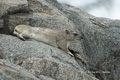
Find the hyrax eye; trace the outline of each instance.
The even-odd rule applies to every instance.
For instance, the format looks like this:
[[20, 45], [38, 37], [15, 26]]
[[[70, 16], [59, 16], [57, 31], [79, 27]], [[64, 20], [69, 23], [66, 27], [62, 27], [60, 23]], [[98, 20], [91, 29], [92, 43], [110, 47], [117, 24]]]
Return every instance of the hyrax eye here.
[[74, 33], [74, 36], [78, 36], [78, 34], [76, 33]]

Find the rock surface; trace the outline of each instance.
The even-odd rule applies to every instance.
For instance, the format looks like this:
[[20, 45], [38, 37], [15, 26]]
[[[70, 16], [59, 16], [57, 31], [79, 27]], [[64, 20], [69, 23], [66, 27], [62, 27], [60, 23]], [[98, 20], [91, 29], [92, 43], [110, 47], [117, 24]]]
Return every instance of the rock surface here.
[[24, 61], [22, 66], [24, 67], [34, 74], [38, 76], [41, 74], [46, 75], [55, 79], [56, 80], [85, 80], [83, 79], [88, 80], [98, 80], [96, 79], [95, 78], [85, 74], [84, 72], [80, 71], [69, 66], [64, 65], [66, 64], [61, 64], [51, 61], [45, 59], [35, 58], [30, 59], [32, 58], [29, 59], [25, 61]]
[[[27, 71], [30, 72], [29, 74], [35, 75], [36, 79], [49, 80], [96, 80], [97, 77], [100, 80], [119, 80], [120, 78], [120, 61], [119, 63], [120, 57], [120, 20], [114, 20], [103, 18], [98, 18], [91, 15], [77, 8], [71, 6], [58, 3], [56, 0], [17, 0], [19, 1], [13, 0], [1, 0], [0, 3], [0, 33], [5, 33], [0, 35], [0, 58], [6, 61], [10, 61], [9, 64], [16, 64], [22, 67]], [[82, 37], [83, 35], [83, 39], [76, 43], [73, 44], [69, 47], [70, 51], [76, 56], [72, 57], [63, 51], [53, 47], [45, 44], [41, 42], [31, 41], [23, 41], [19, 39], [16, 37], [9, 35], [11, 34], [13, 31], [14, 27], [19, 24], [24, 24], [32, 26], [40, 27], [44, 27], [52, 29], [63, 30], [69, 29], [78, 32]], [[0, 68], [2, 72], [4, 72], [3, 68]], [[10, 34], [8, 35], [4, 35], [4, 34]]]
[[13, 63], [19, 65], [23, 67], [33, 74], [37, 77], [39, 78], [41, 74], [42, 75], [47, 76], [52, 78], [56, 80], [79, 80], [83, 79], [88, 80], [96, 80], [95, 78], [90, 76], [84, 72], [83, 68], [79, 65], [75, 59], [68, 54], [58, 49], [53, 47], [40, 42], [34, 41], [23, 41], [18, 38], [13, 36], [5, 35], [1, 34], [3, 35], [0, 35], [0, 47], [2, 51], [2, 57], [7, 60], [8, 60]]
[[0, 19], [0, 28], [3, 28], [4, 26], [4, 20], [2, 19]]
[[[65, 64], [69, 66], [73, 67], [77, 69], [81, 69], [82, 70], [82, 68], [80, 68], [79, 64], [74, 60], [74, 57], [72, 57], [68, 54], [63, 51], [48, 45], [44, 44], [40, 42], [34, 41], [22, 41], [18, 38], [13, 36], [3, 35], [0, 34], [0, 44], [1, 42], [0, 47], [1, 49], [3, 54], [3, 58], [9, 60], [14, 63], [19, 65], [19, 64], [23, 63], [24, 60], [28, 58], [32, 58], [30, 57], [35, 58], [33, 57], [38, 58], [45, 58], [45, 59], [53, 61], [58, 63]], [[4, 40], [4, 44], [3, 42]]]
[[26, 11], [27, 9], [28, 4], [27, 0], [16, 0], [18, 1], [14, 0], [0, 0], [0, 17], [1, 17], [10, 13], [14, 13], [14, 12], [22, 10], [20, 11]]
[[119, 57], [120, 49], [120, 20], [112, 20], [104, 18], [97, 18], [88, 14], [73, 7], [67, 6], [65, 4], [63, 9], [61, 6], [55, 6], [58, 7], [64, 14], [65, 12], [67, 16], [69, 20], [70, 20], [75, 24], [77, 29], [81, 32], [84, 37], [82, 41], [83, 48], [82, 48], [85, 53], [89, 58], [88, 66], [89, 66], [91, 72], [89, 73], [94, 73], [95, 76], [101, 80], [119, 80], [120, 78], [120, 72], [119, 63], [120, 55]]
[[[0, 80], [40, 80], [40, 79], [36, 78], [34, 75], [31, 74], [21, 67], [19, 67], [20, 66], [15, 65], [3, 59], [3, 60], [0, 59]], [[42, 79], [41, 80], [42, 80]]]

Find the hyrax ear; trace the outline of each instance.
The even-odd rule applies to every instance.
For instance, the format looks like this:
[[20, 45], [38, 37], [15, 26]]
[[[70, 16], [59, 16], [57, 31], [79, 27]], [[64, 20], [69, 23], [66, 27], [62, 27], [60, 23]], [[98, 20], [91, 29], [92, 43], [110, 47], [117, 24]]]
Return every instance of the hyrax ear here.
[[68, 34], [70, 33], [69, 30], [65, 30], [65, 33]]

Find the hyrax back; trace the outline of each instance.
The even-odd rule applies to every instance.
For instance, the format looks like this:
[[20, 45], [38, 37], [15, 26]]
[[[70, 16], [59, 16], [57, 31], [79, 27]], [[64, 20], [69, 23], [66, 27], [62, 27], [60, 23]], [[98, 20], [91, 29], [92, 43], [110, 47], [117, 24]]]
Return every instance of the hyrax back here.
[[19, 37], [21, 39], [26, 40], [26, 38], [33, 39], [37, 41], [39, 41], [50, 45], [61, 49], [66, 52], [73, 56], [73, 55], [68, 49], [68, 48], [70, 44], [70, 43], [78, 41], [76, 40], [79, 39], [79, 35], [75, 32], [67, 30], [66, 31], [54, 30], [46, 28], [34, 27], [33, 27], [26, 25], [19, 25], [17, 26], [16, 26], [13, 33]]

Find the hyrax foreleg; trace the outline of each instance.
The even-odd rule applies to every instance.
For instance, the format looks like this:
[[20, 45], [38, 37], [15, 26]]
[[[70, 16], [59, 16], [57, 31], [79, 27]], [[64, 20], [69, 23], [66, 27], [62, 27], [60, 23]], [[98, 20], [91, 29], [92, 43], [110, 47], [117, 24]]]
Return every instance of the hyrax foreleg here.
[[68, 50], [67, 46], [65, 47], [60, 47], [60, 49], [61, 49], [72, 56], [75, 56]]
[[19, 34], [17, 31], [18, 30], [14, 31], [13, 35], [15, 35], [19, 38], [25, 41], [27, 39], [24, 38], [22, 33]]
[[65, 49], [61, 49], [63, 50], [67, 53], [71, 55], [71, 56], [75, 56], [67, 49], [69, 48], [63, 48]]
[[64, 38], [61, 39], [63, 40], [59, 39], [57, 40], [57, 44], [59, 48], [72, 56], [74, 56], [68, 49], [68, 44]]
[[26, 40], [22, 35], [22, 34], [16, 36], [20, 37], [19, 38], [25, 41]]

